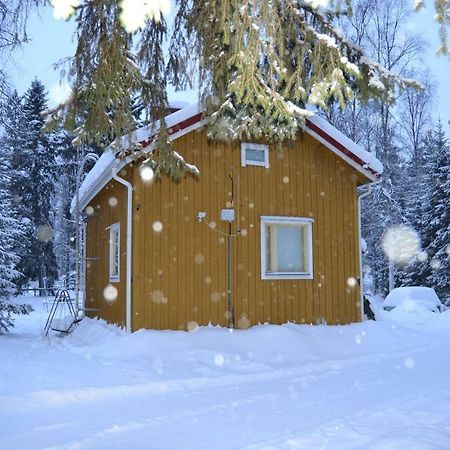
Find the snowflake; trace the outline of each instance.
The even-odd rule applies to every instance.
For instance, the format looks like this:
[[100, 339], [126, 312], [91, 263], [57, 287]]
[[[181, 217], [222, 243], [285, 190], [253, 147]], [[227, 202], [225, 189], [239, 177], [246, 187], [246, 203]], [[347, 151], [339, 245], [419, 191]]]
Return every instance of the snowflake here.
[[50, 0], [50, 2], [53, 7], [53, 14], [54, 18], [58, 20], [61, 19], [66, 20], [70, 18], [73, 14], [75, 12], [75, 8], [80, 4], [79, 0]]
[[121, 5], [122, 12], [120, 18], [123, 25], [127, 32], [131, 33], [145, 27], [145, 22], [148, 20], [154, 20], [157, 24], [161, 19], [161, 14], [166, 15], [170, 13], [171, 5], [170, 0], [122, 0]]

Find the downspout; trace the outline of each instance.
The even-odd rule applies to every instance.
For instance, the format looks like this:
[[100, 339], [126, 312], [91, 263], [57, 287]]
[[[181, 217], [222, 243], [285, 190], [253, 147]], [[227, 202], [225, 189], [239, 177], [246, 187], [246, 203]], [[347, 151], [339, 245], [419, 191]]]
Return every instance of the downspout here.
[[132, 203], [132, 195], [133, 187], [131, 183], [117, 175], [117, 169], [115, 166], [112, 170], [112, 178], [127, 188], [127, 222], [126, 245], [126, 328], [127, 332], [131, 332], [131, 314], [132, 292], [132, 285], [131, 281], [132, 275]]
[[367, 190], [358, 195], [358, 238], [359, 260], [360, 280], [359, 284], [360, 290], [360, 295], [361, 323], [364, 319], [364, 304], [363, 281], [362, 254], [361, 247], [362, 234], [361, 207], [361, 200], [371, 194], [373, 186], [381, 183], [381, 179], [376, 181], [375, 181], [364, 186], [367, 187]]

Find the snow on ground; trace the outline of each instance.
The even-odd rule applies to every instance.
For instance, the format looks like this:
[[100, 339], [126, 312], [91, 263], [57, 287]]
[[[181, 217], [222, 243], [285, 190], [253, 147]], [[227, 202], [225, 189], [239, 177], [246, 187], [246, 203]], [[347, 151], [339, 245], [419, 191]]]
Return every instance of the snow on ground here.
[[222, 328], [206, 327], [190, 333], [175, 331], [139, 331], [130, 335], [99, 320], [85, 319], [69, 337], [42, 338], [40, 333], [45, 321], [45, 313], [38, 299], [31, 299], [37, 310], [29, 317], [17, 317], [16, 326], [9, 335], [0, 336], [0, 450], [40, 449], [132, 449], [390, 449], [450, 449], [450, 350], [450, 312], [428, 316], [423, 322], [407, 320], [412, 311], [399, 312], [393, 321], [385, 312], [384, 321], [340, 326], [261, 325], [245, 331], [229, 331]]

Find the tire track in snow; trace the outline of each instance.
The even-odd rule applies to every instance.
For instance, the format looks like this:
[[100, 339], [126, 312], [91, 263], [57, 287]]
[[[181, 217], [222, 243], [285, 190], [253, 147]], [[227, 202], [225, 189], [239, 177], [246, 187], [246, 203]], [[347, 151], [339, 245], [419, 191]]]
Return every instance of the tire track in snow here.
[[[450, 449], [450, 428], [449, 424], [450, 412], [450, 397], [447, 393], [447, 399], [442, 400], [442, 389], [431, 388], [422, 392], [422, 401], [417, 402], [416, 393], [409, 393], [395, 400], [402, 406], [392, 408], [392, 401], [388, 402], [385, 407], [375, 409], [371, 408], [359, 409], [353, 413], [344, 415], [326, 422], [319, 426], [314, 426], [294, 432], [281, 435], [273, 439], [257, 442], [241, 448], [245, 450], [323, 449], [362, 450], [368, 449], [375, 450], [402, 450], [409, 448], [416, 450], [441, 450]], [[386, 417], [396, 417], [396, 423], [386, 421]], [[425, 407], [430, 405], [430, 398], [434, 399], [432, 409]], [[415, 446], [410, 446], [413, 441]]]
[[[72, 390], [42, 390], [33, 392], [20, 396], [0, 396], [0, 413], [6, 413], [36, 410], [45, 407], [64, 407], [70, 405], [103, 401], [117, 400], [148, 395], [159, 395], [178, 392], [251, 384], [256, 382], [291, 379], [301, 381], [301, 377], [320, 377], [333, 374], [344, 369], [356, 368], [365, 363], [384, 362], [404, 356], [405, 350], [386, 354], [370, 355], [317, 363], [313, 362], [303, 366], [267, 370], [263, 373], [222, 375], [214, 377], [200, 377], [159, 381], [129, 385], [123, 385], [104, 387], [88, 387]], [[430, 347], [430, 344], [415, 348], [415, 352], [425, 350]]]
[[[151, 433], [158, 429], [166, 429], [170, 430], [174, 423], [178, 424], [189, 423], [193, 419], [204, 421], [212, 420], [211, 416], [219, 416], [224, 412], [242, 409], [251, 404], [254, 410], [258, 410], [273, 399], [273, 404], [278, 410], [278, 415], [288, 417], [298, 408], [314, 411], [321, 398], [299, 399], [299, 406], [292, 407], [296, 400], [291, 399], [286, 405], [281, 396], [288, 392], [290, 387], [297, 384], [301, 386], [306, 383], [306, 389], [329, 384], [322, 382], [337, 377], [343, 377], [350, 380], [345, 390], [333, 392], [331, 396], [329, 391], [323, 392], [327, 402], [334, 405], [338, 405], [345, 402], [357, 389], [360, 397], [373, 397], [373, 392], [382, 391], [383, 386], [391, 383], [393, 379], [385, 380], [381, 377], [376, 381], [364, 381], [368, 368], [360, 363], [337, 367], [334, 363], [321, 364], [322, 368], [327, 365], [329, 370], [318, 375], [320, 368], [315, 364], [316, 369], [308, 374], [295, 377], [285, 375], [283, 379], [273, 376], [271, 380], [262, 379], [248, 387], [248, 382], [239, 384], [219, 385], [219, 387], [226, 388], [226, 392], [221, 391], [221, 397], [225, 394], [232, 398], [225, 402], [221, 399], [221, 405], [210, 405], [208, 401], [214, 401], [216, 385], [197, 385], [195, 389], [185, 393], [194, 395], [204, 402], [207, 398], [206, 406], [187, 400], [187, 406], [176, 402], [174, 413], [169, 412], [159, 415], [148, 415], [150, 411], [140, 411], [134, 419], [110, 422], [103, 424], [100, 431], [96, 430], [89, 433], [82, 439], [71, 440], [67, 443], [51, 448], [56, 449], [82, 449], [87, 448], [94, 449], [113, 448], [110, 440], [116, 441], [120, 435], [124, 436], [135, 431]], [[274, 448], [297, 448], [289, 444], [288, 439], [298, 439], [298, 432], [291, 435], [284, 435], [274, 440], [262, 441], [251, 448], [259, 448], [265, 445]], [[320, 429], [327, 430], [326, 426], [332, 427], [336, 417], [336, 410], [330, 418], [320, 417], [318, 422], [313, 425], [310, 430]], [[374, 410], [371, 406], [365, 410], [358, 407], [357, 413], [339, 419], [336, 423], [342, 425], [342, 420], [349, 423], [352, 418], [368, 414]], [[410, 398], [412, 394], [405, 392], [400, 386], [396, 400], [403, 403]], [[384, 406], [392, 404], [392, 397], [377, 399], [377, 410], [382, 410]], [[281, 399], [274, 398], [275, 388], [266, 384], [276, 384]], [[392, 360], [392, 368], [397, 361], [392, 353], [384, 360]], [[351, 378], [362, 380], [356, 386], [350, 382]], [[151, 404], [154, 399], [144, 398], [145, 403]], [[257, 390], [257, 394], [249, 395], [248, 390]], [[262, 394], [267, 388], [272, 394]], [[301, 434], [308, 433], [307, 428], [303, 428]], [[380, 371], [387, 367], [384, 363]], [[248, 388], [241, 391], [241, 387]], [[171, 398], [167, 401], [171, 405]], [[176, 395], [177, 391], [170, 393]], [[373, 355], [371, 359], [373, 364]]]

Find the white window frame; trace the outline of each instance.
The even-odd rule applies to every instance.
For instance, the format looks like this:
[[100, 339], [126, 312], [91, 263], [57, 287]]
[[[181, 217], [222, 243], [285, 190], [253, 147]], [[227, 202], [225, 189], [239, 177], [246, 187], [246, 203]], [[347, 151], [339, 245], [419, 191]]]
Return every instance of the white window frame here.
[[[313, 233], [312, 226], [315, 221], [311, 218], [280, 216], [261, 216], [261, 226], [260, 230], [261, 234], [261, 279], [266, 280], [291, 279], [313, 279]], [[306, 227], [306, 237], [305, 237], [307, 264], [307, 271], [303, 272], [268, 272], [267, 267], [266, 254], [267, 256], [266, 241], [266, 226], [267, 224], [301, 226]]]
[[[254, 143], [242, 142], [241, 145], [241, 164], [243, 167], [251, 165], [254, 166], [261, 166], [269, 169], [269, 146], [265, 144], [258, 144]], [[246, 149], [249, 149], [259, 151], [264, 151], [264, 160], [260, 161], [248, 160], [246, 157]]]
[[[112, 224], [112, 225], [106, 229], [109, 229], [109, 282], [120, 282], [120, 222]], [[117, 232], [117, 251], [115, 253], [113, 236]], [[114, 259], [117, 254], [117, 273], [113, 272], [114, 263]]]

